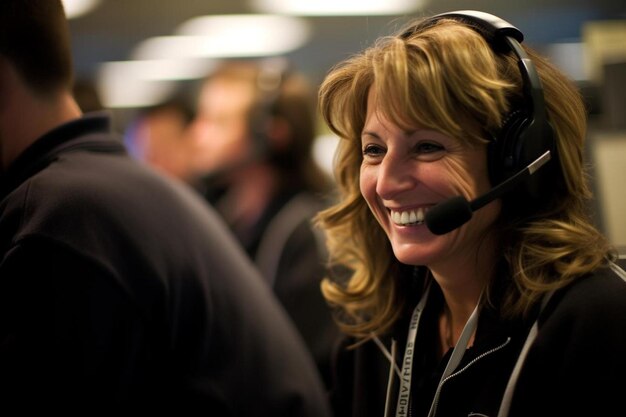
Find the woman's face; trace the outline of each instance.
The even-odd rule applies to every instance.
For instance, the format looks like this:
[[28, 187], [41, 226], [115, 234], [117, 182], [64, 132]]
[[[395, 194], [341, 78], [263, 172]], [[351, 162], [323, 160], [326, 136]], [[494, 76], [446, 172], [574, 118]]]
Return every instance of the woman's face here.
[[486, 146], [471, 147], [456, 139], [436, 131], [418, 128], [410, 132], [404, 131], [387, 120], [380, 114], [375, 94], [370, 92], [366, 119], [361, 138], [361, 148], [363, 155], [360, 176], [360, 189], [372, 212], [388, 236], [395, 255], [401, 263], [416, 265], [427, 265], [432, 269], [442, 262], [451, 265], [460, 262], [474, 260], [486, 230], [492, 225], [500, 210], [500, 201], [493, 202], [475, 212], [469, 222], [445, 235], [432, 234], [423, 221], [425, 213], [436, 204], [454, 196], [461, 195], [470, 200], [488, 191], [491, 187], [488, 176]]

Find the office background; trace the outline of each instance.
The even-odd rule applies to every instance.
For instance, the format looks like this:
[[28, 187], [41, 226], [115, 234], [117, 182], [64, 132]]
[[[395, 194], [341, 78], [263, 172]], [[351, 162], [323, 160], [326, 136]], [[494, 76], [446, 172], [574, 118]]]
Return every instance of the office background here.
[[[499, 16], [517, 26], [526, 36], [525, 43], [546, 54], [578, 83], [586, 98], [590, 113], [588, 156], [597, 197], [594, 208], [599, 225], [622, 251], [626, 249], [626, 193], [623, 185], [626, 180], [626, 0], [418, 0], [360, 0], [352, 3], [371, 7], [369, 11], [350, 11], [337, 9], [350, 1], [304, 0], [295, 3], [299, 9], [288, 10], [288, 0], [238, 0], [88, 0], [94, 8], [81, 14], [80, 8], [70, 22], [77, 80], [94, 85], [104, 106], [112, 111], [121, 131], [137, 110], [163, 100], [175, 91], [186, 93], [191, 101], [199, 79], [222, 57], [286, 58], [315, 83], [319, 83], [331, 66], [372, 43], [377, 37], [392, 32], [410, 17], [463, 9], [482, 10]], [[320, 153], [328, 153], [329, 139], [320, 130]], [[312, 5], [335, 7], [334, 13], [310, 10]], [[264, 38], [269, 33], [264, 24], [279, 30], [274, 38]], [[259, 49], [261, 40], [266, 40], [270, 49], [265, 53]], [[250, 18], [260, 13], [266, 21], [254, 22]], [[65, 0], [68, 11], [75, 7], [72, 0]], [[243, 24], [228, 20], [236, 17], [244, 17]], [[391, 6], [391, 11], [380, 10], [381, 5]], [[208, 23], [208, 27], [200, 28], [200, 23]], [[320, 160], [320, 164], [329, 164], [328, 160]], [[173, 46], [173, 53], [165, 46]]]

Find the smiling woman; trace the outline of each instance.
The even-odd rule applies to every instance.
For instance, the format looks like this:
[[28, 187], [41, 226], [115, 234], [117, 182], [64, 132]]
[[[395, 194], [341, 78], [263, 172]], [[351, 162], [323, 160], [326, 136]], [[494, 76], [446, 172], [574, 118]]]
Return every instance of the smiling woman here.
[[[322, 288], [327, 301], [337, 309], [337, 320], [346, 336], [337, 354], [332, 397], [335, 415], [348, 416], [492, 416], [582, 416], [608, 414], [620, 404], [626, 337], [622, 329], [626, 314], [626, 273], [615, 264], [616, 251], [594, 225], [587, 210], [590, 193], [583, 159], [586, 133], [586, 112], [580, 93], [561, 71], [522, 42], [524, 36], [516, 27], [495, 16], [477, 11], [456, 11], [410, 22], [396, 34], [380, 38], [370, 47], [331, 68], [319, 91], [321, 113], [331, 131], [340, 137], [334, 170], [340, 192], [338, 203], [317, 215], [318, 224], [325, 230], [331, 261], [346, 275], [327, 277]], [[470, 201], [470, 216], [463, 222], [441, 215], [442, 229], [432, 230], [428, 218], [442, 202]]]
[[[420, 127], [408, 133], [387, 119], [384, 112], [384, 102], [377, 99], [377, 86], [373, 85], [370, 90], [367, 106], [367, 114], [361, 137], [361, 145], [363, 156], [360, 175], [360, 190], [370, 209], [385, 232], [397, 259], [402, 263], [416, 265], [428, 265], [432, 269], [447, 269], [460, 267], [450, 259], [450, 252], [456, 247], [455, 254], [458, 259], [467, 259], [476, 257], [478, 249], [488, 245], [494, 245], [495, 234], [486, 231], [495, 221], [500, 209], [500, 202], [494, 202], [478, 212], [473, 221], [474, 226], [462, 234], [450, 234], [438, 240], [424, 225], [425, 213], [438, 202], [450, 195], [476, 196], [485, 193], [490, 187], [487, 165], [487, 144], [471, 145], [437, 131]], [[489, 257], [483, 260], [491, 264], [495, 261]], [[450, 245], [450, 250], [444, 250], [440, 245]], [[476, 282], [480, 288], [484, 282]]]

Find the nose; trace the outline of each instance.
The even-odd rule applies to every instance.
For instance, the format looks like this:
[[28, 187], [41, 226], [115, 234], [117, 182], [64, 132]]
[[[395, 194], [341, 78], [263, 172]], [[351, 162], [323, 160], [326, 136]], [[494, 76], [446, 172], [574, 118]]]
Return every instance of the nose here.
[[388, 200], [392, 199], [397, 195], [403, 192], [413, 189], [417, 183], [416, 168], [407, 158], [398, 157], [388, 154], [381, 163], [377, 181], [376, 190], [377, 194], [382, 198]]

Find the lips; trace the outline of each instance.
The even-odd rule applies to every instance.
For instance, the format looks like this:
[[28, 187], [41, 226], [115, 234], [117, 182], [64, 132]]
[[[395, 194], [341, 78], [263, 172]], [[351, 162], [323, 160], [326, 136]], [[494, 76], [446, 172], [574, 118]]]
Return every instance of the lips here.
[[400, 211], [394, 210], [390, 210], [391, 219], [396, 225], [400, 225], [404, 226], [411, 225], [423, 224], [425, 215], [427, 208], [421, 207], [420, 208]]

